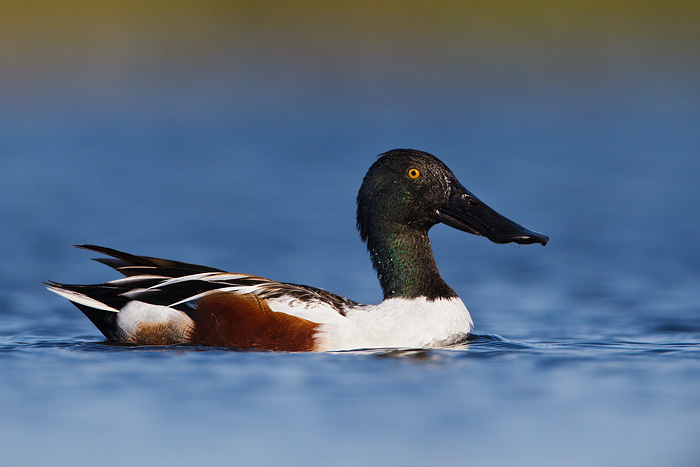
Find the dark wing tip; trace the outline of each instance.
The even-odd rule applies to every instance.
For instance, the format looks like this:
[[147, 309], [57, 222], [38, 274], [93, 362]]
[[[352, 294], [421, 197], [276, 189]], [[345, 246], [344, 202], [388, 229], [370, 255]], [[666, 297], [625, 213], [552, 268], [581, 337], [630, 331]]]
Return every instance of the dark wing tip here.
[[178, 276], [206, 272], [225, 272], [220, 269], [202, 265], [146, 256], [135, 255], [111, 248], [88, 244], [77, 244], [72, 246], [81, 249], [97, 252], [108, 256], [115, 259], [93, 258], [97, 261], [123, 272], [121, 268], [129, 266], [137, 266], [159, 268], [182, 269]]

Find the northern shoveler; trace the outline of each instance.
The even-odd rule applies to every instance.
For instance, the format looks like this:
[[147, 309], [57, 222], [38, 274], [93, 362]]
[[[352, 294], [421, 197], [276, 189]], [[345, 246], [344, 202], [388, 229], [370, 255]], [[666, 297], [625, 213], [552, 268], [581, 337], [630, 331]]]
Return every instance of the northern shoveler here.
[[214, 346], [287, 351], [325, 351], [376, 348], [426, 348], [450, 345], [465, 340], [473, 327], [469, 312], [455, 292], [441, 278], [434, 259], [428, 236], [429, 228], [440, 222], [465, 232], [484, 236], [495, 243], [546, 244], [549, 237], [520, 226], [494, 211], [462, 186], [447, 166], [433, 155], [416, 150], [396, 149], [380, 155], [365, 176], [357, 198], [357, 228], [368, 250], [385, 298], [377, 305], [364, 305], [315, 287], [279, 282], [250, 274], [232, 273], [209, 267], [131, 254], [95, 245], [77, 245], [110, 257], [95, 259], [121, 272], [125, 277], [96, 285], [69, 285], [47, 282], [48, 289], [68, 299], [90, 319], [109, 341], [146, 345], [189, 343]]

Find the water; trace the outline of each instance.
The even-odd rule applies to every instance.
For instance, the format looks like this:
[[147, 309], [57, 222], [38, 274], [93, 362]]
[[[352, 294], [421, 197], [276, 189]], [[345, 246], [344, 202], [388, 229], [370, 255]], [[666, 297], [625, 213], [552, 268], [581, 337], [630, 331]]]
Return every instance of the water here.
[[[585, 57], [531, 48], [531, 56], [496, 54], [500, 47], [521, 50], [507, 39], [484, 56], [462, 48], [389, 48], [371, 53], [350, 41], [337, 58], [320, 44], [287, 45], [276, 52], [252, 40], [244, 55], [217, 50], [196, 60], [185, 52], [150, 62], [158, 53], [122, 47], [66, 62], [76, 66], [23, 79], [39, 66], [23, 65], [1, 80], [8, 92], [0, 104], [0, 258], [0, 457], [6, 465], [90, 465], [223, 463], [241, 465], [697, 465], [700, 460], [700, 249], [694, 237], [699, 229], [700, 109], [698, 64], [679, 47], [654, 42], [642, 33], [605, 56], [563, 45]], [[548, 246], [505, 247], [439, 225], [430, 233], [440, 271], [471, 311], [476, 327], [474, 340], [448, 349], [288, 354], [183, 346], [147, 348], [109, 345], [75, 307], [42, 289], [44, 280], [78, 283], [105, 281], [116, 276], [69, 243], [92, 243], [322, 287], [362, 302], [380, 301], [378, 284], [354, 226], [354, 198], [364, 173], [378, 153], [396, 147], [415, 147], [442, 157], [466, 187], [506, 216], [552, 237]]]
[[593, 462], [610, 465], [666, 463], [690, 466], [697, 457], [693, 441], [697, 432], [697, 345], [686, 343], [577, 342], [521, 343], [483, 335], [468, 346], [423, 352], [369, 352], [316, 355], [249, 353], [187, 347], [146, 349], [106, 346], [87, 336], [2, 346], [3, 378], [2, 447], [13, 463], [37, 464], [49, 461], [84, 464], [96, 462], [115, 465], [137, 458], [178, 465], [201, 461], [262, 463], [369, 465], [486, 462], [496, 465], [582, 464]]

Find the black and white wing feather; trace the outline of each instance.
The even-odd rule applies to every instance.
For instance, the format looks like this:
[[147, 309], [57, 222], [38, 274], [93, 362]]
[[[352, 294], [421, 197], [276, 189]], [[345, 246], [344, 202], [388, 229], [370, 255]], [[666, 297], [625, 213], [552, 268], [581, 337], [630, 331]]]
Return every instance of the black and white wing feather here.
[[52, 282], [47, 283], [50, 289], [69, 299], [77, 305], [105, 311], [117, 312], [132, 300], [174, 308], [189, 314], [198, 300], [212, 291], [246, 294], [254, 294], [265, 300], [286, 300], [291, 304], [295, 302], [310, 303], [324, 303], [344, 316], [346, 307], [359, 306], [356, 302], [316, 287], [279, 282], [250, 274], [232, 273], [211, 267], [151, 257], [135, 255], [109, 248], [92, 245], [76, 245], [76, 247], [101, 253], [109, 257], [94, 259], [113, 268], [126, 277], [100, 284], [90, 285], [71, 285]]

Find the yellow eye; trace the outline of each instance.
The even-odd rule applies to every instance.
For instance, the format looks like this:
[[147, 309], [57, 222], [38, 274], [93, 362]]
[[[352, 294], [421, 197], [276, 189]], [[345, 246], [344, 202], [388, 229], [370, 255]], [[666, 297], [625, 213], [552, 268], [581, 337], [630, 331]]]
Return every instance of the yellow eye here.
[[420, 175], [420, 171], [416, 168], [410, 168], [408, 171], [408, 176], [413, 179], [417, 179]]

